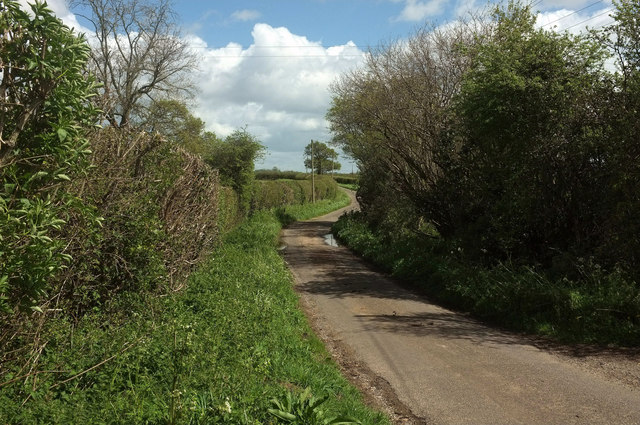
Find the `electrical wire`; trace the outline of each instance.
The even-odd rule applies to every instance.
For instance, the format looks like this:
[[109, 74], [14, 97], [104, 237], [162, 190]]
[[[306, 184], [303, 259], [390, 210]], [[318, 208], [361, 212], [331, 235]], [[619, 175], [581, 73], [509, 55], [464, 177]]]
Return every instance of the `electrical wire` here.
[[599, 17], [612, 12], [612, 9], [607, 9], [607, 10], [597, 15], [593, 16], [592, 17], [577, 23], [563, 29], [566, 31], [567, 30], [583, 24]]
[[603, 0], [599, 0], [582, 8], [573, 12], [563, 16], [555, 20], [545, 24], [540, 27], [544, 27], [552, 24], [562, 20], [571, 16], [587, 9], [595, 5], [603, 2]]

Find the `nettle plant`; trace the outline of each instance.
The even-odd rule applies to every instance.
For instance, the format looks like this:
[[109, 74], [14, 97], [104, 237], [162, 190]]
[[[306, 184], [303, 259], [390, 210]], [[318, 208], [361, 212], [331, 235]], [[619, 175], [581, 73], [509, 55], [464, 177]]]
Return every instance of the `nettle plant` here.
[[0, 0], [0, 310], [6, 312], [16, 309], [40, 310], [39, 304], [47, 292], [47, 283], [71, 258], [64, 254], [63, 241], [55, 239], [54, 234], [64, 223], [65, 214], [75, 202], [65, 191], [64, 184], [88, 169], [88, 143], [85, 137], [85, 129], [96, 125], [98, 112], [89, 99], [97, 92], [97, 82], [85, 71], [90, 49], [85, 39], [64, 25], [45, 4], [39, 1], [31, 5], [31, 13], [22, 10], [17, 2]]

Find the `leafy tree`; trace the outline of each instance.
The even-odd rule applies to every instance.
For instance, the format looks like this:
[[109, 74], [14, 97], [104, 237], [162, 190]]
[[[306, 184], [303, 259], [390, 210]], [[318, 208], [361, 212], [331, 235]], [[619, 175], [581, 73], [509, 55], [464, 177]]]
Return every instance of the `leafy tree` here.
[[58, 19], [46, 5], [39, 1], [31, 5], [31, 16], [14, 1], [5, 1], [0, 4], [0, 79], [0, 175], [2, 183], [0, 187], [0, 308], [6, 310], [16, 305], [35, 308], [41, 297], [46, 293], [48, 280], [63, 267], [70, 257], [63, 252], [63, 242], [55, 239], [54, 234], [64, 223], [63, 219], [71, 201], [60, 186], [79, 172], [86, 170], [87, 143], [84, 133], [85, 128], [95, 125], [98, 113], [89, 100], [96, 94], [97, 86], [86, 70], [90, 49], [84, 38], [76, 35]]
[[146, 114], [142, 127], [153, 133], [157, 132], [170, 139], [177, 142], [190, 151], [204, 157], [209, 156], [212, 146], [219, 141], [214, 133], [205, 131], [205, 123], [199, 118], [192, 115], [184, 102], [177, 100], [168, 100], [164, 99], [152, 103]]
[[337, 161], [338, 157], [338, 153], [324, 143], [316, 141], [310, 141], [312, 142], [305, 147], [304, 154], [305, 158], [304, 162], [305, 168], [309, 169], [314, 168], [316, 173], [320, 175], [328, 172], [340, 170], [341, 166], [340, 162]]
[[189, 93], [191, 88], [187, 78], [187, 73], [195, 68], [196, 60], [188, 45], [180, 36], [176, 22], [176, 17], [169, 0], [73, 0], [71, 3], [77, 14], [87, 20], [93, 28], [97, 42], [91, 52], [91, 68], [103, 86], [101, 105], [105, 118], [115, 127], [125, 127], [146, 108], [151, 101]]
[[249, 209], [255, 177], [255, 162], [263, 157], [265, 153], [265, 148], [256, 137], [252, 135], [244, 129], [240, 130], [236, 130], [222, 141], [214, 142], [210, 155], [205, 159], [212, 167], [218, 169], [220, 173], [221, 180], [224, 184], [233, 188], [238, 196], [239, 204], [246, 213]]
[[[430, 220], [442, 226], [446, 225], [448, 218], [437, 197], [432, 197], [432, 188], [441, 177], [446, 164], [441, 155], [457, 150], [452, 130], [456, 118], [451, 109], [454, 97], [459, 92], [463, 74], [471, 64], [471, 49], [464, 49], [476, 43], [488, 32], [488, 26], [482, 18], [474, 18], [446, 28], [424, 27], [408, 38], [406, 42], [395, 42], [381, 47], [369, 55], [363, 68], [344, 75], [332, 86], [333, 96], [332, 104], [327, 116], [335, 143], [356, 160], [363, 176], [360, 181], [361, 189], [358, 193], [361, 203], [370, 207], [379, 202], [381, 212], [388, 203], [389, 191], [394, 191], [411, 202], [423, 214], [428, 215]], [[375, 186], [383, 186], [389, 190], [378, 190]]]
[[611, 129], [605, 136], [608, 142], [609, 165], [616, 173], [610, 188], [610, 198], [611, 208], [604, 226], [606, 244], [602, 251], [613, 261], [624, 261], [640, 274], [640, 219], [638, 213], [640, 206], [640, 164], [637, 160], [640, 156], [640, 20], [640, 0], [622, 0], [614, 1], [615, 9], [612, 15], [615, 20], [599, 37], [599, 41], [611, 50], [616, 60], [619, 71], [614, 78], [606, 106], [606, 115]]
[[598, 113], [603, 76], [604, 53], [601, 46], [587, 38], [535, 28], [535, 16], [528, 7], [512, 3], [505, 7], [497, 7], [493, 15], [495, 24], [491, 37], [474, 47], [474, 63], [465, 75], [456, 106], [461, 121], [458, 131], [463, 142], [460, 151], [451, 157], [452, 165], [447, 171], [438, 194], [448, 201], [451, 227], [439, 230], [462, 237], [471, 249], [488, 251], [495, 258], [527, 258], [546, 263], [560, 251], [587, 252], [602, 242], [597, 231], [600, 211], [596, 206], [600, 204], [607, 186], [602, 134], [603, 122]]

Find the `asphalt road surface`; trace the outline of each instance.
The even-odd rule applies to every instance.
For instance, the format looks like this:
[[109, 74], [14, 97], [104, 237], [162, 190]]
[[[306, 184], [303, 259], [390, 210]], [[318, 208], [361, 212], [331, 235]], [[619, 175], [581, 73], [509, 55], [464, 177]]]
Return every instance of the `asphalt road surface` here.
[[637, 351], [606, 350], [545, 345], [529, 338], [488, 327], [464, 315], [439, 307], [375, 270], [343, 247], [331, 246], [324, 241], [331, 225], [343, 210], [313, 220], [295, 223], [283, 231], [284, 257], [293, 273], [302, 303], [313, 326], [349, 378], [361, 388], [369, 400], [386, 410], [396, 423], [465, 424], [640, 424], [640, 357]]

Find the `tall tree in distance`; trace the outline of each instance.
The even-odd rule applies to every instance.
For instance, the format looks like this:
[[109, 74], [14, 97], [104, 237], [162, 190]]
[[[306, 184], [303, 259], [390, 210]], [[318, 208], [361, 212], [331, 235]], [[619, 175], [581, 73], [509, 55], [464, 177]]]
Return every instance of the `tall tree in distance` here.
[[184, 75], [194, 69], [196, 64], [195, 57], [189, 50], [187, 43], [181, 38], [176, 23], [176, 16], [171, 6], [170, 0], [72, 0], [71, 5], [77, 15], [87, 20], [94, 31], [95, 40], [92, 44], [91, 65], [92, 71], [103, 84], [101, 107], [104, 112], [104, 117], [113, 127], [126, 127], [148, 102], [165, 97], [174, 97], [188, 93], [191, 87]]
[[210, 156], [212, 147], [220, 141], [214, 133], [205, 130], [205, 123], [199, 118], [194, 116], [189, 110], [187, 106], [184, 102], [173, 99], [164, 99], [152, 103], [146, 110], [142, 117], [141, 126], [147, 131], [151, 133], [158, 133], [169, 139], [178, 143], [189, 151], [204, 157]]
[[340, 170], [341, 164], [337, 161], [338, 157], [338, 153], [324, 143], [316, 141], [311, 141], [305, 148], [304, 155], [305, 159], [304, 162], [305, 168], [312, 169], [319, 175]]

